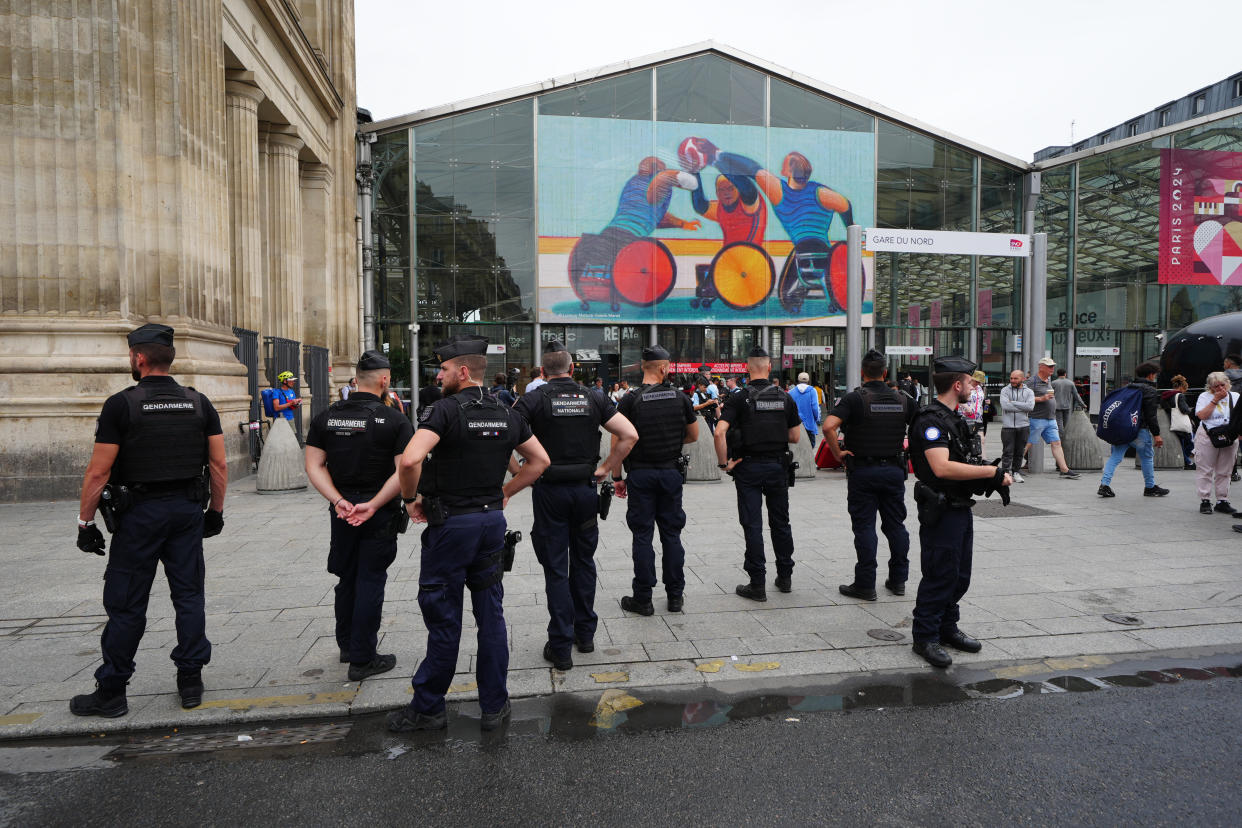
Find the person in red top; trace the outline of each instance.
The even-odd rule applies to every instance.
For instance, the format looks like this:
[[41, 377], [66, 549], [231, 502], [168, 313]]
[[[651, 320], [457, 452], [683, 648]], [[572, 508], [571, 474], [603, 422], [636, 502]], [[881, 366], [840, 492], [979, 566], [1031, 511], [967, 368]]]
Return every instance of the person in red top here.
[[718, 222], [722, 226], [725, 246], [737, 242], [748, 242], [759, 245], [763, 242], [766, 227], [767, 209], [753, 178], [740, 176], [734, 179], [720, 174], [716, 180], [716, 200], [707, 201], [701, 184], [691, 191], [693, 205], [696, 212], [708, 219]]

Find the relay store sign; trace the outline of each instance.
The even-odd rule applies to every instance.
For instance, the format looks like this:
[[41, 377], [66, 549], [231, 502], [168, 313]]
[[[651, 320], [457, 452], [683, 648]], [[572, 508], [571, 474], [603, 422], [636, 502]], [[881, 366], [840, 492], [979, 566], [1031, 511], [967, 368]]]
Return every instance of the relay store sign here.
[[1031, 237], [1027, 235], [1017, 235], [990, 233], [867, 228], [863, 235], [863, 249], [873, 252], [919, 253], [1027, 257], [1031, 255]]

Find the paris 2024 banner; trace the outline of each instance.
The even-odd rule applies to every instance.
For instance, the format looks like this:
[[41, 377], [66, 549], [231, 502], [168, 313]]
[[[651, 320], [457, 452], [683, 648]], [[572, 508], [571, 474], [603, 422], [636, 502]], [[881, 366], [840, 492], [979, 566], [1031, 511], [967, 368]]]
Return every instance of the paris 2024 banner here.
[[1234, 152], [1167, 149], [1162, 151], [1159, 283], [1166, 284], [1242, 286], [1242, 153]]
[[[538, 135], [539, 313], [541, 322], [590, 322], [845, 325], [846, 296], [846, 226], [874, 224], [875, 171], [874, 140], [872, 133], [541, 116]], [[873, 286], [871, 257], [864, 255], [863, 325], [871, 325]]]

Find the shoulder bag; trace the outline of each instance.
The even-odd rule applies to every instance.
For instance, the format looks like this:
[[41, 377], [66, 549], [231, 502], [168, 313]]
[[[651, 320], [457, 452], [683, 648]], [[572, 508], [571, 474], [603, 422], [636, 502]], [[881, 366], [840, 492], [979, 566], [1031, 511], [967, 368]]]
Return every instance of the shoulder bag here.
[[[1228, 422], [1222, 425], [1206, 429], [1206, 434], [1212, 446], [1219, 449], [1228, 447], [1233, 443], [1236, 437], [1231, 424]], [[1229, 415], [1231, 421], [1232, 419], [1233, 408], [1232, 403], [1233, 392], [1229, 392], [1226, 397], [1229, 401]]]
[[1188, 415], [1182, 411], [1179, 404], [1182, 394], [1179, 392], [1174, 398], [1172, 407], [1170, 409], [1170, 431], [1189, 434], [1193, 431], [1193, 425]]

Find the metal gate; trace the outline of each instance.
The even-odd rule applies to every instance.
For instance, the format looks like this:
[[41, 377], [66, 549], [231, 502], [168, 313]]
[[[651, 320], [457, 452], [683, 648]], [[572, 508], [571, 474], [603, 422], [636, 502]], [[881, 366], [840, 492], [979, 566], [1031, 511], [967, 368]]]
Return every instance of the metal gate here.
[[258, 382], [258, 333], [251, 330], [234, 327], [233, 332], [238, 341], [233, 350], [238, 361], [246, 367], [247, 375], [247, 392], [250, 398], [248, 421], [244, 426], [248, 448], [253, 462], [257, 462], [259, 454], [259, 435], [258, 428], [262, 413]]
[[331, 403], [330, 358], [330, 353], [328, 349], [320, 346], [306, 345], [303, 349], [303, 357], [306, 367], [306, 377], [311, 396], [310, 416], [312, 418], [328, 408]]
[[[300, 342], [278, 337], [268, 336], [263, 339], [264, 344], [265, 372], [270, 387], [277, 387], [277, 374], [287, 371], [292, 372], [296, 380], [301, 381], [300, 359], [301, 353]], [[300, 443], [302, 432], [302, 407], [294, 408], [295, 414], [292, 424]]]

